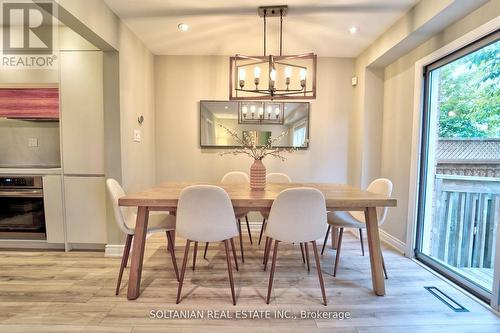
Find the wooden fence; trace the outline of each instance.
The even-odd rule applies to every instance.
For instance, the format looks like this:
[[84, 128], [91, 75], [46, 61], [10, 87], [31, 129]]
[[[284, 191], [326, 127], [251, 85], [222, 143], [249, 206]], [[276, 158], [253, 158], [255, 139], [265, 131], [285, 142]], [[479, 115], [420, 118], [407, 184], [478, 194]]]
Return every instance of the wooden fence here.
[[492, 268], [494, 259], [495, 247], [495, 236], [500, 217], [500, 179], [483, 177], [447, 175], [436, 175], [434, 199], [434, 209], [431, 230], [431, 242], [430, 255], [452, 266], [457, 267]]

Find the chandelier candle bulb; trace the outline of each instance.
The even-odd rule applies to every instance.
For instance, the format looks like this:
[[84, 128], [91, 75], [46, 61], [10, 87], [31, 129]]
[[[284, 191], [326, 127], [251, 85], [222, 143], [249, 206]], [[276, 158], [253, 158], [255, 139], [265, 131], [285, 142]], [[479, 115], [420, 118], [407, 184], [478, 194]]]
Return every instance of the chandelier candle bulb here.
[[272, 81], [276, 81], [276, 70], [274, 69], [272, 69], [270, 73], [270, 78]]
[[279, 118], [280, 110], [277, 106], [275, 109], [275, 114], [277, 120]]
[[300, 80], [302, 81], [304, 80], [305, 82], [307, 74], [307, 70], [304, 68], [303, 67], [300, 71]]
[[307, 70], [303, 68], [300, 71], [300, 83], [302, 88], [305, 89], [306, 87], [306, 82]]
[[240, 68], [239, 71], [238, 75], [239, 79], [239, 85], [242, 90], [245, 84], [246, 76], [246, 70], [244, 68]]
[[276, 75], [276, 71], [277, 70], [273, 69], [270, 71], [270, 75], [269, 88], [272, 90], [276, 89], [275, 88]]
[[260, 107], [259, 110], [259, 118], [262, 119], [263, 118], [263, 114], [264, 112], [263, 107]]
[[260, 78], [261, 71], [260, 67], [255, 67], [254, 70], [254, 78]]
[[290, 81], [291, 81], [292, 72], [292, 68], [289, 66], [288, 65], [285, 69], [285, 79], [286, 89], [289, 90]]
[[260, 77], [261, 71], [260, 67], [255, 67], [254, 70], [254, 81], [256, 88], [257, 91], [258, 89], [257, 87], [260, 81]]
[[246, 118], [248, 110], [247, 106], [243, 106], [242, 108], [242, 112], [245, 119]]
[[252, 120], [254, 118], [255, 114], [255, 106], [253, 105], [252, 104], [250, 108], [252, 115]]

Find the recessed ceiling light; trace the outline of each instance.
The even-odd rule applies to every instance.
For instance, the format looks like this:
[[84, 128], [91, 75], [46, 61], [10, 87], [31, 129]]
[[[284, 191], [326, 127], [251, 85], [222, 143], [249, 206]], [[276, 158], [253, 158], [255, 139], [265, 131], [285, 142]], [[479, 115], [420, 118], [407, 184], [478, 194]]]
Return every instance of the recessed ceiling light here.
[[353, 26], [349, 28], [349, 31], [351, 34], [355, 34], [359, 31], [358, 27], [354, 26]]
[[178, 29], [182, 32], [187, 32], [189, 29], [189, 25], [185, 23], [182, 23], [178, 24]]

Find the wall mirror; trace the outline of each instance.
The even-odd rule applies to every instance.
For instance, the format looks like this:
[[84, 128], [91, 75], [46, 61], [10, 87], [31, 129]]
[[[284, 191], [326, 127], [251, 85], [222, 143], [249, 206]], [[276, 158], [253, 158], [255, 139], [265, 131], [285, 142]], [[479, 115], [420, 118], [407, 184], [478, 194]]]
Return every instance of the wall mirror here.
[[309, 118], [310, 104], [306, 102], [247, 101], [243, 102], [229, 101], [200, 101], [200, 147], [205, 148], [232, 148], [240, 146], [220, 125], [236, 131], [241, 138], [245, 132], [255, 134], [259, 145], [265, 145], [270, 137], [278, 137], [282, 132], [287, 132], [286, 136], [274, 144], [274, 147], [307, 149], [309, 144]]

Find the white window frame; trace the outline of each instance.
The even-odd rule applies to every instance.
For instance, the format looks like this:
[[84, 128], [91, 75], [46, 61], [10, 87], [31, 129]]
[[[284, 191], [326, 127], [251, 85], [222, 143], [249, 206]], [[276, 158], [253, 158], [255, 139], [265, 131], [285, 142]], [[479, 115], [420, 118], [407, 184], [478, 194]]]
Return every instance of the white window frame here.
[[297, 131], [299, 129], [304, 128], [305, 131], [304, 136], [304, 141], [302, 145], [299, 147], [303, 147], [305, 145], [308, 133], [306, 132], [308, 131], [307, 124], [305, 120], [302, 120], [301, 122], [297, 124], [293, 127], [292, 136], [292, 146], [295, 146], [294, 138], [295, 136], [295, 131]]
[[[414, 98], [412, 134], [411, 160], [409, 186], [407, 230], [406, 245], [406, 256], [410, 258], [414, 258], [414, 251], [416, 243], [416, 233], [420, 175], [420, 168], [422, 120], [422, 114], [424, 106], [424, 67], [484, 37], [500, 28], [500, 16], [480, 26], [441, 48], [422, 58], [415, 63], [414, 90]], [[500, 255], [495, 255], [495, 263], [493, 289], [490, 307], [500, 312]], [[500, 248], [500, 228], [497, 228], [496, 249]]]

